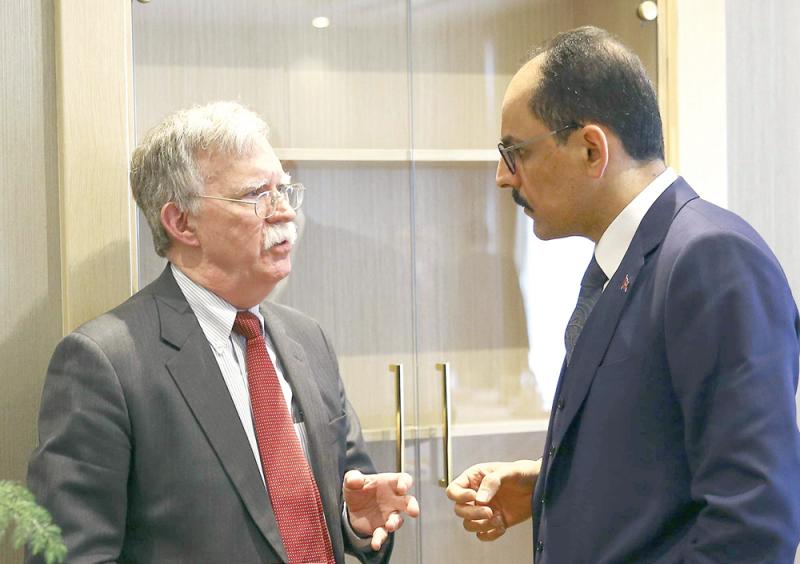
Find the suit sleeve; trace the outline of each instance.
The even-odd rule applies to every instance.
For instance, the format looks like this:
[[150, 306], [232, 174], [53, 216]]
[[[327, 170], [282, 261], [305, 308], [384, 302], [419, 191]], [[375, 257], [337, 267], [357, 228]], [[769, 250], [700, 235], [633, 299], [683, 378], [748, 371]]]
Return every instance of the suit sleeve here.
[[[44, 388], [39, 419], [39, 444], [29, 463], [28, 484], [39, 502], [51, 513], [54, 521], [61, 529], [68, 549], [67, 560], [72, 563], [94, 563], [115, 561], [119, 558], [124, 536], [127, 500], [127, 484], [131, 451], [130, 430], [125, 402], [114, 368], [98, 345], [84, 334], [72, 333], [59, 344], [50, 362]], [[38, 557], [29, 557], [29, 562], [39, 562]]]
[[[347, 424], [346, 443], [345, 473], [352, 469], [357, 469], [366, 474], [376, 473], [374, 465], [366, 450], [359, 419], [353, 407], [347, 398], [344, 386], [338, 371], [338, 362], [334, 350], [323, 331], [321, 330], [324, 341], [332, 362], [336, 366], [340, 400]], [[350, 526], [345, 509], [342, 518], [342, 528], [347, 552], [358, 558], [360, 562], [368, 564], [377, 564], [389, 561], [393, 547], [394, 537], [393, 532], [378, 552], [373, 551], [370, 546], [356, 541], [357, 536]]]
[[672, 381], [684, 420], [685, 447], [691, 473], [691, 498], [699, 515], [689, 535], [685, 551], [685, 562], [792, 562], [800, 535], [800, 442], [796, 420], [795, 393], [797, 386], [800, 324], [795, 303], [778, 263], [762, 243], [737, 234], [719, 233], [689, 242], [676, 260], [668, 283], [665, 317], [665, 339]]

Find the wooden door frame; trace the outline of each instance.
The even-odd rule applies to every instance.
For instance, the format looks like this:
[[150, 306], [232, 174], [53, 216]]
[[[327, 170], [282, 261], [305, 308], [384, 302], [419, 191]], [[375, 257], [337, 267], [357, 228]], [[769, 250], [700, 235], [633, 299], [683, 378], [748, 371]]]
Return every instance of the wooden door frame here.
[[136, 248], [136, 210], [128, 184], [129, 157], [134, 140], [131, 0], [55, 0], [55, 44], [57, 95], [58, 158], [63, 326], [64, 334], [129, 297], [137, 287]]
[[678, 23], [677, 0], [658, 0], [659, 12], [657, 22], [658, 60], [657, 83], [657, 90], [663, 126], [666, 162], [674, 169], [680, 170], [678, 146], [679, 133], [678, 128], [678, 105], [677, 30]]

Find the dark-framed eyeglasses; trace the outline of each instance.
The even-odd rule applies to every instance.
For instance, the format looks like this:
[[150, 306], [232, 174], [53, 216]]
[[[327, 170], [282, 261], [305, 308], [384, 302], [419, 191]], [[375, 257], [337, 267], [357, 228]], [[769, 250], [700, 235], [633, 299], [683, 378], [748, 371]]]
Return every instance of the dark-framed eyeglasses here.
[[274, 215], [281, 200], [285, 201], [292, 209], [297, 210], [302, 204], [304, 197], [305, 188], [303, 184], [299, 183], [294, 183], [290, 184], [282, 184], [277, 186], [273, 189], [259, 193], [255, 198], [249, 199], [236, 199], [217, 196], [199, 195], [200, 198], [218, 200], [250, 205], [254, 205], [254, 210], [256, 215], [261, 218], [266, 219]]
[[497, 147], [503, 160], [511, 174], [516, 174], [516, 169], [515, 156], [520, 149], [531, 144], [557, 134], [566, 130], [580, 127], [580, 124], [572, 123], [556, 129], [544, 134], [539, 135], [512, 145], [506, 145], [502, 142], [498, 143]]

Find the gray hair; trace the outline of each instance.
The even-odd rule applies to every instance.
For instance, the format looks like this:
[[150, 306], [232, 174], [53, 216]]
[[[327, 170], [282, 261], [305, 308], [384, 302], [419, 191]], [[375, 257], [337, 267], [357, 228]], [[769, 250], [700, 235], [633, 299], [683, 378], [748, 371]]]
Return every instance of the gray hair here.
[[197, 213], [199, 205], [197, 196], [203, 193], [205, 181], [201, 174], [196, 160], [199, 153], [224, 154], [238, 159], [251, 154], [257, 141], [266, 140], [269, 129], [264, 120], [255, 113], [236, 102], [216, 102], [203, 106], [197, 106], [174, 113], [150, 130], [132, 155], [130, 177], [133, 196], [148, 222], [152, 233], [155, 250], [158, 255], [165, 256], [170, 244], [170, 239], [161, 222], [161, 209], [167, 202], [174, 202], [181, 212]]

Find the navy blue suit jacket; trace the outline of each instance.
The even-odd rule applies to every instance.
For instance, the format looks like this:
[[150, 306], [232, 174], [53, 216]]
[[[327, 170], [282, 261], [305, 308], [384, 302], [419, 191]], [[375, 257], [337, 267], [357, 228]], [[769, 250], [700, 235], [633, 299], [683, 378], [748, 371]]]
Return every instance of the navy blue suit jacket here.
[[643, 219], [624, 258], [594, 308], [577, 343], [570, 366], [563, 370], [555, 397], [541, 473], [533, 498], [535, 561], [546, 564], [680, 562], [707, 563], [792, 562], [800, 536], [800, 442], [795, 413], [800, 327], [797, 308], [780, 265], [761, 237], [741, 218], [701, 199], [680, 177], [661, 195]]

